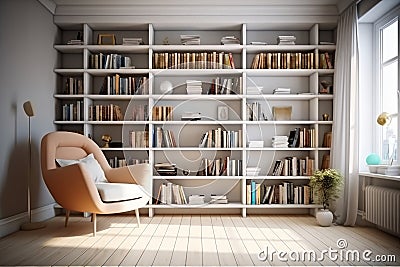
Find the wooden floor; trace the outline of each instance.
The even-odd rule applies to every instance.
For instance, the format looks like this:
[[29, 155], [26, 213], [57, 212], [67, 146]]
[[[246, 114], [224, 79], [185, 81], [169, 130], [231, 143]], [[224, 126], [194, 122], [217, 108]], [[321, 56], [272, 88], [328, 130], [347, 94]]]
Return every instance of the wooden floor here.
[[[327, 228], [317, 226], [314, 217], [308, 216], [251, 216], [244, 218], [239, 216], [181, 215], [168, 216], [158, 215], [152, 218], [141, 216], [141, 228], [137, 227], [134, 215], [110, 215], [106, 216], [98, 216], [98, 231], [96, 237], [92, 237], [90, 218], [72, 217], [68, 227], [64, 229], [64, 217], [56, 217], [46, 222], [46, 228], [27, 232], [20, 231], [0, 239], [0, 265], [148, 265], [243, 265], [247, 266], [252, 265], [400, 265], [400, 240], [373, 228], [332, 226]], [[369, 261], [361, 257], [365, 250], [369, 250], [373, 253], [366, 255], [373, 260], [377, 254], [389, 258], [393, 255], [397, 257], [395, 261], [383, 263]], [[313, 251], [318, 258], [325, 255], [323, 259], [309, 261], [307, 254], [311, 256]], [[330, 254], [322, 254], [323, 250], [337, 250]], [[357, 253], [353, 251], [360, 251], [360, 260], [354, 258]], [[339, 246], [347, 246], [341, 250], [337, 243], [340, 238]], [[300, 260], [305, 254], [305, 261]]]

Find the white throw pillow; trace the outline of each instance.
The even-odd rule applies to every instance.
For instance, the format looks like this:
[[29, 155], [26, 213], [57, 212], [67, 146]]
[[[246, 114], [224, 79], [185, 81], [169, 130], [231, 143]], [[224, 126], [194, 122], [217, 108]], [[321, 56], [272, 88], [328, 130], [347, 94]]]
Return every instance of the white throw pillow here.
[[87, 156], [81, 159], [76, 160], [60, 159], [56, 159], [56, 162], [61, 166], [59, 167], [64, 167], [70, 165], [79, 163], [83, 163], [86, 167], [86, 169], [92, 178], [95, 183], [104, 183], [108, 182], [105, 176], [104, 172], [101, 167], [97, 160], [95, 159], [93, 154], [92, 153]]

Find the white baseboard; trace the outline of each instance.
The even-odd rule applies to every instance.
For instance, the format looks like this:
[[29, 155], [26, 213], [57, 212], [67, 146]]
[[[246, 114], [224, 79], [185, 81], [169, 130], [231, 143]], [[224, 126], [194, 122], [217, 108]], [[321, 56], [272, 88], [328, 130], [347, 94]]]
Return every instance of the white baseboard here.
[[[0, 220], [0, 238], [10, 234], [19, 230], [21, 225], [29, 220], [28, 212], [25, 212]], [[50, 204], [33, 210], [32, 211], [32, 221], [35, 222], [44, 221], [48, 219], [53, 218], [55, 214], [54, 204]]]

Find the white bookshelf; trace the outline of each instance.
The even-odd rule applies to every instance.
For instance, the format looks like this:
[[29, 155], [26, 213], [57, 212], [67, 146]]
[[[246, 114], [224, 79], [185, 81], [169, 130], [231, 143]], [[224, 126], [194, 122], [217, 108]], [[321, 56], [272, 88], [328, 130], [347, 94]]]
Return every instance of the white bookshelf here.
[[[148, 206], [150, 216], [156, 214], [157, 210], [216, 209], [239, 209], [244, 217], [254, 209], [283, 209], [300, 210], [309, 209], [311, 213], [320, 206], [313, 204], [272, 204], [246, 205], [246, 185], [255, 180], [266, 185], [271, 185], [289, 181], [296, 185], [308, 184], [308, 176], [270, 176], [269, 172], [275, 161], [290, 156], [301, 158], [306, 157], [314, 159], [316, 169], [321, 166], [323, 156], [330, 153], [330, 147], [322, 147], [324, 133], [332, 130], [333, 94], [319, 94], [321, 80], [333, 81], [335, 69], [250, 69], [255, 54], [269, 52], [280, 53], [334, 53], [336, 45], [319, 45], [320, 41], [336, 42], [333, 28], [324, 29], [324, 36], [333, 36], [327, 40], [319, 40], [323, 25], [315, 24], [310, 28], [287, 24], [287, 29], [274, 29], [273, 25], [251, 29], [246, 24], [208, 28], [199, 25], [195, 28], [170, 26], [138, 25], [97, 25], [81, 24], [72, 29], [61, 30], [60, 37], [54, 46], [60, 55], [60, 61], [54, 71], [58, 76], [54, 97], [57, 102], [54, 122], [60, 130], [76, 131], [92, 138], [102, 147], [101, 135], [110, 134], [114, 141], [123, 142], [123, 148], [101, 148], [106, 157], [147, 160], [152, 165], [159, 162], [173, 161], [182, 169], [191, 169], [190, 175], [184, 177], [179, 170], [177, 176], [159, 176], [153, 169], [153, 197], [157, 197], [160, 183], [171, 182], [184, 186], [186, 194], [227, 194], [230, 204], [188, 205], [155, 205], [153, 201]], [[193, 53], [212, 52], [231, 53], [236, 69], [155, 69], [153, 62], [154, 53]], [[100, 91], [104, 78], [116, 74], [125, 77], [147, 77], [148, 95], [103, 95]], [[237, 176], [196, 176], [194, 173], [201, 157], [227, 157], [242, 161], [243, 173]], [[220, 127], [232, 131], [242, 131], [241, 147], [226, 148], [198, 147], [202, 134], [206, 131]], [[295, 127], [315, 129], [315, 147], [273, 148], [270, 143], [272, 135], [287, 135]], [[119, 54], [131, 57], [134, 69], [90, 69], [90, 55], [101, 54]], [[89, 120], [89, 106], [115, 104], [120, 106], [125, 118], [120, 121], [101, 121]], [[204, 94], [215, 77], [241, 79], [241, 90], [236, 94]], [[154, 147], [153, 133], [160, 126], [173, 132], [178, 143], [177, 147]], [[61, 105], [77, 102], [83, 101], [83, 120], [63, 121]], [[129, 147], [129, 131], [149, 131], [149, 147]], [[271, 107], [288, 104], [293, 108], [291, 121], [273, 121]], [[268, 120], [248, 121], [246, 105], [259, 101]], [[167, 121], [154, 121], [152, 111], [153, 106], [173, 106], [174, 117]], [[64, 94], [65, 80], [71, 77], [82, 79], [84, 92], [77, 94]], [[203, 81], [203, 95], [188, 95], [185, 91], [185, 81], [190, 79]], [[134, 121], [129, 117], [133, 106], [144, 105], [148, 107], [149, 120]], [[200, 34], [201, 45], [180, 45], [180, 34]], [[97, 34], [115, 33], [117, 45], [97, 45]], [[276, 45], [276, 37], [291, 34], [297, 36], [296, 45]], [[181, 121], [180, 117], [184, 111], [200, 112], [203, 118], [198, 121]], [[137, 46], [121, 45], [123, 36], [143, 38], [144, 44]], [[234, 35], [240, 39], [240, 45], [220, 45], [220, 37]], [[160, 83], [167, 80], [173, 82], [174, 88], [172, 94], [162, 94], [159, 88]], [[230, 110], [228, 120], [218, 121], [217, 106], [227, 106]], [[83, 45], [65, 45], [79, 31], [83, 33]], [[261, 168], [260, 176], [245, 176], [246, 167], [255, 165]], [[276, 95], [271, 92], [278, 87], [290, 87], [293, 92], [288, 95]], [[265, 141], [263, 147], [247, 148], [247, 141], [256, 139]], [[247, 88], [260, 85], [264, 89], [257, 95], [247, 93]], [[250, 41], [265, 41], [269, 45], [251, 45]], [[329, 121], [322, 120], [322, 113], [330, 114]], [[167, 36], [169, 45], [162, 44]]]

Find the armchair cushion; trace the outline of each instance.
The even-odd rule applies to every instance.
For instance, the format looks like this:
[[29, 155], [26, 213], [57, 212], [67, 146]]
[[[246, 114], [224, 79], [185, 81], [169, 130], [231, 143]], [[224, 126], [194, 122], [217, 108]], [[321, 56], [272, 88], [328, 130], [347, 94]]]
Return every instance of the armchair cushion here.
[[105, 176], [104, 172], [101, 167], [97, 160], [95, 159], [93, 154], [92, 153], [81, 159], [76, 160], [64, 159], [56, 159], [56, 162], [61, 166], [59, 167], [64, 167], [70, 165], [79, 163], [83, 163], [86, 168], [86, 169], [92, 178], [95, 183], [106, 183], [108, 182]]
[[118, 202], [130, 200], [139, 199], [145, 194], [143, 189], [140, 185], [134, 184], [112, 183], [95, 183], [96, 187], [98, 191], [103, 202], [109, 203], [110, 202]]

